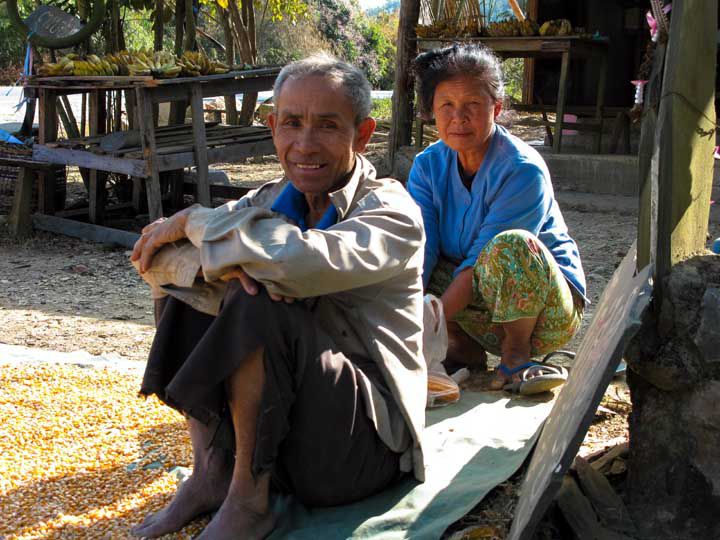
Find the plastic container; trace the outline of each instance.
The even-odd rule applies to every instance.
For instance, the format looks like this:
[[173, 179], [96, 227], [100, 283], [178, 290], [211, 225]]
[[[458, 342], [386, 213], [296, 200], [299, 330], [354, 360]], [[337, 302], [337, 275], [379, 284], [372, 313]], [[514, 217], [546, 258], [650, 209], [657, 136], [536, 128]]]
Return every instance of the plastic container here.
[[716, 238], [718, 239], [715, 239], [712, 245], [712, 252], [716, 254], [720, 254], [720, 238]]
[[427, 408], [433, 408], [445, 406], [457, 402], [460, 398], [460, 390], [458, 384], [449, 376], [444, 373], [434, 371], [428, 372], [428, 387], [427, 400], [426, 404]]

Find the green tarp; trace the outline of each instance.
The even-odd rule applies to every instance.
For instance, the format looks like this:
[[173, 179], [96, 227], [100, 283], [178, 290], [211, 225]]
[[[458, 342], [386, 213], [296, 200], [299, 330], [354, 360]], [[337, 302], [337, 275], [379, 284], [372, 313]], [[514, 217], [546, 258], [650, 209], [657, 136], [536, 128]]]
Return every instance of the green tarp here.
[[445, 529], [470, 511], [496, 486], [509, 478], [520, 467], [532, 448], [543, 422], [549, 414], [553, 404], [552, 398], [538, 398], [511, 397], [501, 392], [464, 392], [460, 402], [451, 406], [428, 411], [425, 431], [426, 481], [421, 484], [408, 478], [379, 494], [354, 504], [338, 507], [308, 510], [291, 497], [275, 498], [273, 510], [277, 518], [277, 527], [270, 540], [341, 540], [346, 538], [391, 540], [404, 539], [439, 539]]

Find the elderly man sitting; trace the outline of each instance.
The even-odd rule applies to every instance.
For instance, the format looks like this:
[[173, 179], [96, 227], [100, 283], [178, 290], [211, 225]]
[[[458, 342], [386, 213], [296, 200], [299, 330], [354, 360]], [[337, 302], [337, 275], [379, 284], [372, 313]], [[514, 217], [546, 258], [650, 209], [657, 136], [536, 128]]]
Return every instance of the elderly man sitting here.
[[[148, 282], [170, 294], [158, 302], [158, 327], [140, 392], [154, 395], [185, 414], [194, 452], [193, 474], [180, 488], [169, 505], [132, 530], [136, 536], [153, 537], [178, 530], [199, 514], [217, 511], [200, 538], [263, 538], [274, 528], [267, 500], [271, 489], [292, 493], [309, 506], [341, 505], [375, 494], [409, 470], [424, 478], [420, 437], [424, 421], [427, 376], [421, 352], [423, 229], [419, 210], [398, 181], [376, 178], [373, 166], [360, 155], [374, 131], [369, 84], [358, 69], [323, 54], [288, 65], [280, 72], [274, 87], [275, 111], [268, 119], [285, 177], [267, 184], [243, 198], [216, 209], [192, 207], [146, 227], [131, 257]], [[174, 286], [157, 266], [165, 253], [174, 250], [196, 254], [197, 265], [175, 264], [176, 273], [194, 276], [201, 265], [202, 277], [188, 288]]]

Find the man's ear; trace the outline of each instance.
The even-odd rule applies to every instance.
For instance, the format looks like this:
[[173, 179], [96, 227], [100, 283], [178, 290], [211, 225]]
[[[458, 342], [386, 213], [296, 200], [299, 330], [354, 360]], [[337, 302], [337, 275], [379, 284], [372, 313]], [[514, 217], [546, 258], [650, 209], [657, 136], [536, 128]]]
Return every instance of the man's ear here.
[[267, 121], [271, 131], [273, 138], [275, 135], [276, 121], [276, 117], [275, 113], [269, 113], [267, 117]]
[[357, 127], [352, 149], [356, 152], [363, 152], [371, 137], [374, 132], [376, 125], [376, 121], [370, 117], [366, 117]]

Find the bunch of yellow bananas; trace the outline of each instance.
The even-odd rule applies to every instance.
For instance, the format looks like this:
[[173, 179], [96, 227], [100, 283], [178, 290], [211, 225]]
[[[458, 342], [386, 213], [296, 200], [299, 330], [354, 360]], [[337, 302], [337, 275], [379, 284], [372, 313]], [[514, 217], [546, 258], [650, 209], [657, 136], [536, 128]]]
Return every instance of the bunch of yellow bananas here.
[[520, 23], [519, 29], [521, 35], [526, 37], [533, 36], [537, 35], [539, 30], [539, 25], [534, 21], [528, 18]]
[[[181, 58], [177, 58], [172, 52], [166, 51], [153, 52], [150, 48], [145, 50], [129, 51], [125, 50], [120, 52], [106, 55], [102, 58], [92, 54], [83, 59], [77, 54], [71, 53], [64, 56], [56, 63], [45, 63], [40, 65], [37, 70], [37, 74], [44, 77], [59, 76], [110, 76], [114, 75], [151, 76], [158, 78], [174, 78], [181, 74], [185, 76], [195, 76], [227, 73], [230, 69], [227, 65], [221, 62], [211, 60], [201, 52], [185, 52]], [[246, 69], [251, 66], [244, 66], [240, 69]]]
[[517, 19], [509, 18], [504, 20], [493, 22], [488, 25], [486, 29], [489, 36], [494, 37], [511, 37], [520, 35], [520, 23]]
[[572, 26], [569, 20], [565, 19], [556, 19], [554, 20], [547, 21], [539, 28], [539, 34], [542, 36], [563, 36], [570, 35], [574, 32]]
[[168, 51], [159, 51], [155, 52], [142, 50], [129, 54], [131, 61], [128, 65], [129, 74], [134, 76], [151, 75], [157, 78], [173, 78], [179, 75], [181, 71], [181, 66], [177, 65], [175, 55]]
[[82, 76], [108, 76], [117, 75], [119, 71], [118, 67], [107, 60], [92, 54], [87, 56], [85, 59], [81, 59], [77, 54], [72, 53], [62, 57], [57, 63], [45, 63], [39, 66], [37, 72], [41, 76], [65, 76], [69, 75]]
[[177, 61], [178, 65], [182, 68], [181, 74], [184, 76], [194, 76], [218, 74], [222, 74], [227, 73], [230, 69], [224, 62], [210, 60], [207, 56], [200, 52], [185, 51], [182, 56]]

